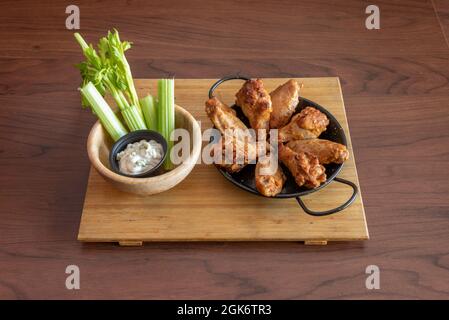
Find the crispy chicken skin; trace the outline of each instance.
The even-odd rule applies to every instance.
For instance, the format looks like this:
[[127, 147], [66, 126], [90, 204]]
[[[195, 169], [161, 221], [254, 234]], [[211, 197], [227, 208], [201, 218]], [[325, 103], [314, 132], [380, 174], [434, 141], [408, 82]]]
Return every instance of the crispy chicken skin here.
[[288, 123], [298, 104], [299, 100], [299, 96], [300, 86], [297, 81], [291, 79], [271, 92], [270, 95], [272, 103], [272, 112], [270, 118], [270, 129], [279, 128], [284, 126]]
[[[238, 172], [249, 163], [255, 160], [257, 155], [256, 143], [253, 136], [251, 136], [246, 126], [236, 115], [234, 110], [220, 101], [218, 98], [214, 97], [206, 101], [206, 108], [205, 109], [208, 116], [217, 129], [223, 134], [219, 141], [212, 150], [211, 155], [218, 153], [222, 156], [216, 164], [231, 173]], [[223, 137], [228, 134], [232, 134], [229, 136]], [[229, 132], [229, 130], [233, 131], [235, 132]]]
[[318, 139], [311, 139], [307, 140], [293, 140], [287, 143], [287, 146], [291, 149], [296, 152], [306, 152], [312, 154], [317, 157], [321, 164], [338, 163], [342, 163], [349, 158], [349, 153], [345, 145], [334, 142], [328, 140]]
[[282, 162], [289, 170], [294, 177], [295, 181], [299, 187], [304, 186], [308, 188], [315, 188], [317, 187], [326, 180], [325, 168], [319, 163], [318, 158], [313, 155], [309, 153], [303, 152], [298, 153], [292, 150], [288, 147], [283, 145], [284, 144], [279, 144], [279, 158]]
[[220, 101], [218, 98], [214, 97], [206, 101], [205, 105], [207, 105], [205, 109], [208, 116], [217, 129], [224, 135], [226, 129], [234, 130], [238, 129], [243, 130], [249, 130], [246, 126], [236, 115], [234, 110]]
[[253, 79], [245, 82], [240, 90], [236, 93], [236, 104], [241, 107], [243, 112], [248, 119], [252, 128], [257, 130], [262, 129], [269, 130], [270, 115], [272, 111], [272, 105], [270, 96], [264, 88], [262, 80], [258, 79]]
[[269, 197], [273, 197], [280, 193], [286, 180], [286, 176], [284, 174], [280, 165], [277, 165], [277, 171], [272, 175], [265, 175], [261, 174], [261, 169], [269, 167], [269, 161], [265, 159], [259, 159], [256, 165], [255, 176], [255, 181], [256, 189], [263, 195]]
[[312, 107], [305, 107], [301, 112], [297, 114], [291, 119], [290, 123], [283, 127], [279, 131], [279, 141], [284, 142], [297, 139], [310, 139], [317, 138], [321, 133], [325, 131], [329, 121], [326, 115], [318, 110]]
[[219, 161], [216, 161], [216, 165], [224, 169], [230, 173], [234, 173], [238, 172], [249, 163], [255, 161], [257, 156], [256, 145], [247, 140], [241, 139], [234, 136], [225, 138], [222, 136], [219, 141], [215, 144], [211, 154], [213, 157], [216, 153], [220, 153]]

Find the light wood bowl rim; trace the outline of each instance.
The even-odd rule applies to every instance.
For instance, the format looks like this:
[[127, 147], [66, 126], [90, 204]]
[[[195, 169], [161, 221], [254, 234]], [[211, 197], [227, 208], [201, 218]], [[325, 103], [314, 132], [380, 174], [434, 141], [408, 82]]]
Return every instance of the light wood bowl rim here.
[[98, 130], [103, 130], [100, 120], [95, 123], [90, 131], [87, 141], [87, 150], [89, 159], [93, 167], [101, 174], [107, 178], [122, 184], [133, 185], [142, 185], [151, 183], [154, 184], [160, 182], [169, 180], [172, 181], [173, 179], [182, 181], [193, 168], [197, 161], [200, 154], [202, 142], [201, 131], [199, 125], [194, 117], [182, 107], [175, 105], [176, 110], [175, 111], [179, 117], [179, 114], [192, 124], [192, 136], [193, 142], [189, 157], [182, 163], [170, 171], [158, 176], [143, 178], [135, 178], [123, 176], [114, 172], [108, 168], [100, 161], [99, 156], [98, 147], [94, 142], [95, 136]]

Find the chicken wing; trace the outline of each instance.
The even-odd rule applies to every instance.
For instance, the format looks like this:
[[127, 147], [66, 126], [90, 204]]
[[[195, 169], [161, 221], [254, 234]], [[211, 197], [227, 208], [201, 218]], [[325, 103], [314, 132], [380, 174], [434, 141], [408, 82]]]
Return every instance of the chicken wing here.
[[222, 136], [218, 142], [214, 146], [212, 150], [211, 154], [214, 158], [214, 161], [217, 166], [221, 167], [230, 173], [235, 173], [240, 171], [244, 167], [248, 164], [253, 162], [256, 160], [257, 156], [256, 144], [244, 139], [240, 139], [235, 136], [230, 136], [225, 138]]
[[313, 155], [309, 153], [303, 152], [298, 153], [283, 145], [279, 143], [279, 158], [285, 166], [287, 166], [294, 178], [298, 186], [304, 186], [308, 188], [315, 188], [317, 187], [326, 180], [325, 168], [319, 163], [318, 158]]
[[278, 157], [274, 157], [278, 152], [267, 142], [265, 144], [265, 153], [259, 156], [257, 160], [255, 178], [256, 185], [256, 189], [262, 194], [267, 197], [273, 197], [281, 192], [285, 182], [287, 179], [278, 161]]
[[256, 168], [256, 189], [262, 194], [267, 197], [273, 197], [281, 192], [285, 182], [286, 178], [282, 169], [280, 165], [276, 162], [277, 168], [275, 173], [271, 175], [262, 174], [262, 168], [268, 168], [270, 166], [270, 162], [268, 161], [269, 157], [262, 158], [257, 161]]
[[257, 79], [255, 80], [250, 80], [246, 81], [240, 90], [236, 93], [236, 104], [241, 107], [243, 112], [248, 119], [252, 128], [256, 130], [261, 129], [269, 130], [270, 115], [272, 111], [272, 105], [270, 96], [264, 88], [262, 80]]
[[349, 153], [345, 145], [334, 142], [328, 140], [318, 139], [310, 139], [308, 140], [293, 140], [287, 143], [287, 146], [294, 151], [298, 153], [301, 152], [306, 152], [312, 154], [317, 157], [321, 164], [338, 163], [342, 163], [349, 158]]
[[325, 131], [329, 121], [326, 115], [320, 111], [312, 107], [305, 107], [300, 113], [295, 115], [291, 120], [289, 124], [283, 127], [279, 131], [279, 141], [284, 142], [297, 139], [310, 139], [317, 138], [321, 133]]
[[231, 108], [223, 103], [218, 99], [218, 98], [214, 97], [206, 101], [205, 105], [207, 105], [205, 109], [208, 116], [217, 129], [221, 131], [222, 134], [224, 134], [227, 129], [234, 130], [238, 129], [241, 130], [249, 130], [246, 126], [236, 115], [235, 111]]
[[291, 79], [271, 92], [270, 95], [272, 103], [272, 112], [270, 118], [270, 128], [280, 128], [284, 126], [288, 123], [298, 104], [299, 100], [299, 96], [300, 86], [297, 81]]

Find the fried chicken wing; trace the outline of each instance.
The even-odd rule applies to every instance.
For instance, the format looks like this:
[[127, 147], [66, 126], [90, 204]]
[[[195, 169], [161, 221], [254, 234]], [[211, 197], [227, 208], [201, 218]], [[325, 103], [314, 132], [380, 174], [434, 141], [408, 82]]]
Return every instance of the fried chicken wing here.
[[304, 186], [308, 188], [315, 188], [317, 187], [326, 180], [325, 168], [319, 163], [318, 158], [313, 155], [309, 153], [303, 152], [298, 153], [292, 150], [288, 147], [283, 145], [284, 144], [279, 144], [279, 158], [285, 166], [287, 166], [294, 178], [298, 186]]
[[266, 155], [258, 158], [255, 171], [255, 181], [256, 189], [263, 195], [269, 197], [273, 197], [281, 192], [285, 182], [286, 178], [281, 167], [278, 162], [278, 157], [270, 157], [270, 153], [274, 156], [273, 151], [269, 144], [267, 142], [267, 149], [271, 152]]
[[329, 121], [326, 115], [320, 111], [312, 107], [305, 107], [301, 112], [297, 114], [291, 119], [290, 123], [283, 127], [279, 131], [279, 141], [284, 142], [297, 139], [311, 139], [319, 137], [320, 134], [325, 131]]
[[257, 190], [263, 195], [269, 197], [273, 197], [280, 193], [286, 180], [286, 178], [282, 170], [281, 166], [278, 165], [276, 172], [272, 175], [262, 175], [260, 172], [262, 167], [267, 167], [268, 165], [260, 161], [258, 161], [256, 165], [255, 178], [255, 182]]
[[287, 146], [294, 151], [298, 153], [301, 152], [306, 152], [312, 154], [317, 157], [321, 164], [338, 163], [342, 163], [349, 158], [349, 153], [346, 146], [338, 143], [327, 140], [321, 139], [310, 139], [308, 140], [293, 140], [287, 143]]
[[238, 172], [249, 163], [256, 161], [257, 155], [256, 144], [251, 142], [250, 140], [240, 139], [235, 136], [224, 137], [222, 136], [218, 142], [214, 146], [211, 153], [217, 166], [221, 167], [230, 173], [234, 173]]
[[248, 119], [252, 128], [256, 130], [261, 129], [269, 130], [270, 115], [272, 111], [272, 104], [270, 96], [264, 88], [262, 80], [258, 79], [246, 81], [240, 90], [236, 93], [236, 104], [241, 107], [243, 112]]
[[223, 103], [218, 99], [218, 98], [214, 97], [206, 101], [205, 105], [207, 105], [205, 109], [208, 116], [217, 129], [224, 135], [226, 130], [249, 130], [246, 126], [236, 115], [235, 110]]
[[270, 118], [270, 128], [280, 128], [284, 126], [288, 123], [298, 104], [299, 100], [299, 96], [300, 86], [297, 81], [291, 79], [271, 92], [270, 95], [272, 103], [272, 112]]

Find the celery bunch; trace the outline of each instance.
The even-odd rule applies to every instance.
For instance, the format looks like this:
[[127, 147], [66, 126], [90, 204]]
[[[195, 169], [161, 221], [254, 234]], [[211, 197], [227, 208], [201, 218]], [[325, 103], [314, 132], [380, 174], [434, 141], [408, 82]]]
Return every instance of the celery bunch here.
[[[82, 77], [81, 92], [83, 106], [91, 107], [92, 111], [96, 114], [107, 131], [115, 141], [128, 132], [104, 99], [105, 94], [109, 93], [115, 101], [129, 130], [132, 131], [144, 129], [157, 130], [167, 141], [169, 154], [173, 146], [171, 135], [175, 126], [174, 85], [174, 79], [162, 79], [158, 81], [158, 101], [149, 95], [139, 100], [134, 84], [131, 70], [124, 53], [132, 46], [128, 41], [121, 41], [117, 30], [107, 32], [107, 36], [100, 39], [96, 50], [92, 45], [88, 45], [79, 33], [73, 34], [81, 47], [86, 60], [77, 65]], [[169, 155], [163, 164], [166, 170], [174, 168]]]
[[[128, 41], [121, 42], [118, 31], [114, 29], [113, 33], [109, 31], [107, 36], [100, 39], [97, 52], [92, 45], [88, 45], [84, 40], [79, 33], [75, 33], [75, 37], [82, 49], [86, 60], [77, 65], [80, 71], [83, 80], [82, 87], [86, 86], [90, 82], [95, 86], [99, 93], [103, 96], [108, 92], [111, 94], [119, 108], [127, 127], [132, 131], [143, 129], [147, 129], [140, 106], [129, 65], [125, 56], [125, 51], [132, 47]], [[83, 94], [82, 99], [83, 106], [92, 106], [92, 103]]]

